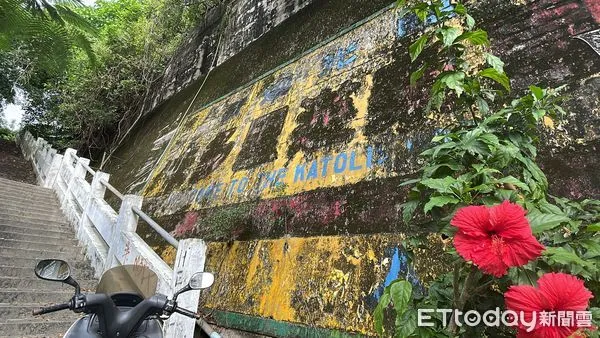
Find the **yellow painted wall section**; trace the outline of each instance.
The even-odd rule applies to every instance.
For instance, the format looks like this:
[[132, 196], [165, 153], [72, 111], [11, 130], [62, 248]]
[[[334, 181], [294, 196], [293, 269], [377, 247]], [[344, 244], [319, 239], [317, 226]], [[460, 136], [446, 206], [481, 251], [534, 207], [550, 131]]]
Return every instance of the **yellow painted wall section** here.
[[[215, 272], [217, 276], [215, 283], [201, 298], [204, 308], [235, 312], [283, 321], [369, 334], [374, 334], [371, 311], [376, 302], [375, 295], [384, 282], [393, 261], [388, 254], [401, 245], [405, 236], [401, 234], [377, 234], [354, 236], [331, 236], [248, 241], [237, 241], [230, 243], [210, 243], [206, 270]], [[438, 236], [430, 235], [430, 249], [420, 254], [414, 262], [416, 275], [425, 283], [445, 268], [435, 258], [447, 247]]]

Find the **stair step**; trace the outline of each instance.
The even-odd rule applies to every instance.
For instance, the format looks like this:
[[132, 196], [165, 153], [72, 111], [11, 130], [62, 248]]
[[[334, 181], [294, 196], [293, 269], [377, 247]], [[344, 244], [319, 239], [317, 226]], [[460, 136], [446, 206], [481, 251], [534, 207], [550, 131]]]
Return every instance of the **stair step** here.
[[[42, 259], [49, 259], [49, 257], [43, 258], [18, 258], [2, 256], [0, 254], [0, 263], [2, 269], [15, 268], [13, 269], [19, 268], [30, 271], [33, 275], [33, 271], [38, 262]], [[92, 267], [89, 264], [87, 260], [65, 260], [69, 264], [71, 268], [71, 274], [76, 278], [82, 278], [93, 279], [94, 271]], [[26, 273], [24, 272], [13, 272], [16, 273]]]
[[41, 227], [29, 228], [25, 225], [4, 224], [0, 223], [0, 231], [5, 232], [17, 233], [22, 234], [30, 234], [38, 236], [45, 236], [47, 235], [51, 237], [70, 236], [74, 236], [74, 230], [68, 226], [56, 227], [49, 226], [45, 228]]
[[0, 256], [8, 257], [21, 258], [46, 259], [54, 258], [55, 259], [61, 259], [66, 261], [75, 260], [80, 260], [85, 258], [84, 254], [80, 252], [66, 251], [55, 251], [43, 250], [27, 249], [13, 248], [0, 246]]
[[0, 223], [7, 223], [18, 222], [25, 223], [33, 225], [46, 225], [44, 224], [59, 226], [66, 224], [67, 222], [63, 216], [50, 216], [42, 214], [20, 215], [14, 215], [4, 214], [0, 210]]
[[24, 230], [16, 231], [11, 229], [25, 229], [29, 232], [33, 233], [41, 231], [46, 231], [67, 233], [74, 235], [75, 231], [71, 226], [67, 224], [58, 225], [56, 224], [29, 224], [26, 222], [20, 222], [16, 221], [9, 223], [4, 222], [0, 221], [0, 231], [8, 231], [22, 233]]
[[32, 316], [32, 311], [52, 304], [22, 304], [0, 303], [0, 316], [1, 320], [27, 319], [32, 320], [38, 319], [51, 320], [57, 320], [72, 321], [72, 322], [85, 315], [75, 313], [69, 310], [60, 311], [43, 315], [38, 317]]
[[53, 193], [53, 189], [46, 188], [38, 185], [34, 185], [21, 182], [4, 179], [0, 177], [0, 189], [8, 189], [19, 190], [29, 192], [52, 193]]
[[58, 208], [39, 208], [34, 205], [28, 206], [10, 206], [0, 205], [0, 214], [15, 216], [26, 216], [30, 214], [39, 214], [46, 215], [54, 217], [60, 217], [60, 218], [64, 217], [61, 209], [57, 207]]
[[0, 215], [0, 224], [2, 224], [32, 228], [39, 228], [44, 229], [49, 227], [64, 228], [70, 228], [67, 221], [58, 221], [48, 220], [44, 221], [40, 220], [31, 220], [24, 217], [19, 217], [15, 219], [11, 220], [2, 219], [2, 215]]
[[58, 334], [64, 334], [69, 328], [73, 322], [65, 320], [45, 320], [41, 317], [33, 319], [5, 320], [0, 320], [0, 332], [5, 333], [12, 333], [12, 337], [20, 337], [24, 335], [34, 335], [43, 334], [49, 337], [61, 336]]
[[39, 250], [55, 252], [77, 253], [81, 251], [81, 247], [71, 241], [67, 240], [62, 243], [53, 244], [42, 242], [38, 242], [22, 240], [9, 239], [5, 239], [0, 242], [0, 247], [10, 248], [32, 250]]
[[36, 235], [29, 233], [20, 233], [12, 232], [0, 231], [0, 240], [4, 239], [19, 240], [23, 241], [40, 242], [48, 244], [54, 244], [77, 245], [78, 241], [75, 239], [68, 238], [71, 236], [66, 236], [63, 234], [62, 236], [49, 233], [46, 235]]
[[[0, 289], [7, 290], [19, 290], [17, 289], [25, 290], [34, 289], [58, 291], [74, 291], [73, 287], [63, 283], [44, 280], [38, 278], [34, 276], [33, 278], [7, 277], [0, 277]], [[94, 290], [98, 282], [95, 280], [77, 280], [83, 290]]]
[[[28, 263], [26, 267], [0, 266], [0, 276], [4, 277], [27, 278], [36, 278], [34, 271], [34, 267], [37, 263], [37, 260], [31, 260], [31, 264]], [[88, 266], [86, 262], [82, 262], [71, 265], [71, 274], [75, 280], [95, 280], [94, 276], [94, 272], [92, 268]], [[3, 262], [6, 264], [10, 262]]]
[[[0, 290], [0, 303], [39, 303], [48, 304], [52, 303], [57, 304], [66, 302], [70, 300], [75, 292], [71, 287], [71, 290], [60, 291], [38, 290], [33, 289], [31, 290]], [[2, 321], [1, 317], [0, 321]]]
[[24, 182], [16, 181], [0, 177], [0, 185], [6, 185], [17, 186], [25, 188], [34, 188], [47, 189], [35, 184], [24, 183], [26, 182]]
[[46, 199], [51, 200], [57, 198], [56, 193], [52, 190], [35, 190], [16, 188], [9, 187], [0, 185], [0, 193], [4, 196], [9, 198], [16, 197], [20, 197], [40, 199]]
[[60, 204], [57, 197], [49, 198], [38, 198], [34, 199], [30, 197], [22, 194], [15, 196], [9, 196], [5, 195], [0, 191], [0, 204], [25, 205], [32, 205], [45, 207], [52, 208], [57, 207], [55, 208], [60, 208]]
[[[30, 278], [8, 277], [0, 277], [0, 289], [5, 291], [16, 290], [29, 290], [33, 289], [42, 290], [49, 290], [57, 292], [59, 291], [70, 292], [74, 292], [74, 288], [66, 284], [58, 282], [43, 280], [36, 277]], [[96, 287], [97, 282], [94, 280], [78, 280], [82, 289], [88, 290]]]

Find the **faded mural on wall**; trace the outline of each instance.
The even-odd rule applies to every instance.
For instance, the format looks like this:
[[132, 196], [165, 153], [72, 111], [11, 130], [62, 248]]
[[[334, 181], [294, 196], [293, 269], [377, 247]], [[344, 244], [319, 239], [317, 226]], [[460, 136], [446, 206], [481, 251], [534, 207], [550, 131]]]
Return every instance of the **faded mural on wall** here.
[[[395, 112], [385, 107], [389, 94], [384, 90], [373, 93], [375, 72], [395, 61], [389, 51], [406, 32], [393, 10], [380, 16], [332, 43], [244, 89], [189, 116], [171, 143], [154, 173], [145, 191], [146, 196], [152, 197], [152, 203], [160, 205], [160, 213], [167, 214], [184, 209], [191, 210], [246, 201], [257, 198], [269, 198], [294, 194], [319, 188], [344, 185], [375, 177], [388, 177], [403, 174], [393, 168], [400, 147], [407, 152], [413, 152], [420, 141], [425, 141], [435, 132], [436, 122], [430, 121], [417, 130], [407, 121], [398, 121]], [[425, 92], [418, 91], [421, 101], [402, 97], [403, 109], [414, 110], [423, 103]], [[396, 141], [388, 142], [381, 136], [393, 128]]]
[[[167, 129], [157, 143], [163, 151], [144, 189], [144, 208], [178, 237], [199, 237], [210, 241], [207, 267], [219, 276], [203, 301], [207, 308], [372, 335], [371, 314], [383, 287], [400, 275], [421, 286], [438, 273], [441, 264], [435, 264], [436, 250], [443, 250], [447, 244], [437, 234], [430, 235], [431, 249], [415, 258], [414, 267], [407, 266], [401, 231], [428, 231], [425, 224], [407, 228], [401, 223], [400, 208], [407, 191], [398, 185], [418, 167], [417, 156], [433, 136], [442, 133], [446, 123], [440, 115], [423, 117], [421, 109], [428, 100], [428, 86], [409, 86], [410, 60], [407, 51], [411, 33], [419, 28], [414, 18], [399, 18], [394, 10], [385, 10], [357, 27], [254, 82], [186, 116], [176, 133]], [[555, 86], [568, 83], [573, 98], [567, 106], [573, 113], [565, 130], [548, 123], [544, 139], [549, 145], [546, 154], [559, 154], [581, 144], [597, 144], [600, 137], [600, 56], [576, 36], [596, 36], [600, 18], [598, 8], [591, 2], [543, 0], [521, 5], [512, 5], [491, 12], [479, 7], [479, 14], [491, 17], [481, 24], [489, 31], [495, 53], [504, 58], [516, 92], [534, 83]], [[592, 177], [584, 183], [567, 178], [556, 179], [559, 187], [571, 187], [570, 196], [600, 195], [600, 184]], [[588, 158], [577, 177], [587, 176], [583, 171], [599, 167], [598, 159]], [[561, 167], [547, 167], [547, 171], [568, 175]]]

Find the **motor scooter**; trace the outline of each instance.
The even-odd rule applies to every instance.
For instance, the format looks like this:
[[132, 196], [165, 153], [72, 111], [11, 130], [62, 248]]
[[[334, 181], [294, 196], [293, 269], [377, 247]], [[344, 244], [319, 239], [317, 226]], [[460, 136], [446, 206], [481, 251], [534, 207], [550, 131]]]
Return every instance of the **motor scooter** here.
[[64, 335], [65, 338], [113, 338], [134, 337], [163, 338], [162, 321], [175, 313], [196, 319], [201, 318], [196, 312], [177, 306], [177, 297], [184, 292], [211, 287], [214, 281], [213, 273], [199, 272], [193, 275], [186, 286], [176, 292], [171, 299], [164, 295], [156, 293], [158, 277], [152, 270], [144, 266], [132, 265], [117, 266], [106, 271], [102, 276], [95, 293], [82, 294], [80, 285], [71, 275], [69, 264], [62, 260], [52, 259], [40, 260], [34, 270], [37, 277], [45, 280], [61, 282], [75, 287], [75, 294], [68, 302], [38, 309], [33, 311], [34, 316], [68, 309], [76, 313], [85, 313], [86, 315], [75, 322]]

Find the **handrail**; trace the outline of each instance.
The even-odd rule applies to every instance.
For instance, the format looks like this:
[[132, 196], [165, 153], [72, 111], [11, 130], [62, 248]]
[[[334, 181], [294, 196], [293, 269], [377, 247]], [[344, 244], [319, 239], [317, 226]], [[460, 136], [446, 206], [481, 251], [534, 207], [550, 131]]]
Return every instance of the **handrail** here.
[[82, 163], [80, 163], [86, 170], [87, 171], [93, 176], [96, 174], [96, 170], [95, 172], [91, 167], [86, 164]]
[[[170, 234], [165, 230], [149, 216], [137, 207], [133, 206], [131, 210], [135, 213], [153, 228], [160, 236], [177, 249], [178, 247], [178, 241]], [[103, 185], [120, 199], [123, 200], [124, 196], [114, 187], [104, 179], [100, 179], [100, 183]], [[96, 172], [87, 165], [80, 162], [83, 167], [90, 173], [95, 176]], [[78, 160], [80, 158], [74, 154], [74, 159]]]
[[157, 233], [163, 237], [166, 241], [177, 249], [178, 247], [178, 241], [170, 234], [165, 230], [157, 223], [145, 213], [137, 207], [133, 206], [132, 211], [149, 224]]
[[100, 179], [100, 183], [103, 185], [115, 195], [121, 200], [125, 199], [124, 198], [124, 196], [114, 187], [105, 180], [104, 179]]

